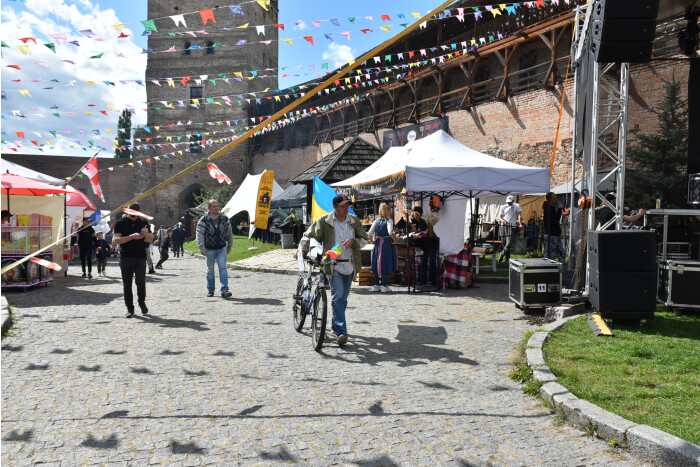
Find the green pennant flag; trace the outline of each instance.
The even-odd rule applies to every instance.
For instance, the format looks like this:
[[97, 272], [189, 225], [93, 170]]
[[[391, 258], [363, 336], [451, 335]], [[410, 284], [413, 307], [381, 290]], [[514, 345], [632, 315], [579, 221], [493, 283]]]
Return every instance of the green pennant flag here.
[[56, 138], [57, 132], [55, 131], [49, 131], [49, 133], [51, 133], [54, 137], [55, 138]]
[[90, 146], [94, 146], [94, 142], [93, 140], [89, 140], [88, 142]]
[[226, 79], [226, 74], [220, 73], [222, 74], [218, 74], [218, 76], [224, 79]]
[[123, 168], [125, 166], [123, 165], [119, 165], [119, 168]]
[[407, 26], [411, 23], [400, 23], [400, 24], [402, 27], [407, 28]]
[[329, 64], [327, 63], [323, 63], [322, 65], [322, 69], [329, 69]]
[[214, 103], [214, 99], [209, 97], [207, 98], [206, 99], [207, 103]]
[[83, 175], [82, 177], [82, 174], [78, 174], [77, 176], [82, 179]]
[[46, 43], [44, 45], [55, 53], [56, 53], [55, 46], [53, 43]]
[[160, 112], [162, 112], [162, 109], [159, 107], [155, 107], [156, 110]]
[[181, 136], [177, 136], [177, 140], [180, 141], [181, 141], [182, 137]]
[[391, 62], [391, 55], [385, 55], [385, 61]]
[[4, 41], [0, 41], [1, 47], [5, 47], [9, 48], [10, 46], [5, 43]]
[[356, 19], [355, 17], [350, 17], [352, 18], [348, 18], [349, 21], [354, 24]]
[[98, 59], [102, 57], [103, 55], [103, 53], [100, 53], [100, 54], [89, 57], [91, 59]]
[[214, 85], [216, 86], [216, 81], [217, 80], [213, 79], [208, 80]]
[[222, 47], [223, 45], [223, 44], [216, 42], [218, 43], [215, 43], [211, 46], [214, 47]]
[[54, 78], [54, 79], [49, 80], [52, 82], [58, 82], [56, 83], [60, 82], [59, 80]]
[[60, 114], [58, 113], [52, 113], [52, 115], [53, 115], [60, 118]]
[[153, 20], [142, 20], [141, 22], [143, 25], [146, 31], [151, 30], [155, 31], [153, 32], [158, 32]]
[[239, 104], [237, 105], [242, 105], [242, 102], [239, 100], [235, 101]]
[[488, 38], [489, 38], [489, 42], [490, 42], [494, 41], [494, 37], [493, 35], [489, 35]]
[[173, 37], [177, 34], [174, 33], [167, 33], [168, 36]]

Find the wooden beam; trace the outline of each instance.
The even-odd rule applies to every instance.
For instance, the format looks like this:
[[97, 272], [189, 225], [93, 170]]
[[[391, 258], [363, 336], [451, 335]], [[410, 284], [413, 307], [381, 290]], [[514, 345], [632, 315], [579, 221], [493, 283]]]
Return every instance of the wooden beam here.
[[417, 122], [419, 121], [418, 110], [418, 90], [419, 90], [423, 80], [423, 78], [420, 78], [413, 82], [409, 81], [408, 84], [413, 94], [413, 106], [409, 112], [407, 121], [413, 120]]
[[510, 49], [505, 49], [505, 58], [503, 58], [497, 50], [495, 54], [501, 61], [504, 67], [504, 74], [503, 79], [496, 94], [496, 99], [503, 101], [506, 101], [509, 95], [509, 85], [508, 81], [509, 69], [509, 64], [511, 60], [515, 54], [519, 46], [519, 43], [515, 43]]
[[472, 87], [475, 75], [477, 70], [480, 63], [481, 57], [477, 56], [475, 60], [464, 63], [460, 63], [459, 65], [466, 77], [467, 83], [466, 90], [464, 96], [459, 104], [459, 108], [466, 109], [470, 108], [472, 104]]
[[433, 71], [432, 76], [436, 83], [438, 87], [438, 98], [435, 104], [429, 114], [432, 116], [441, 116], [443, 112], [442, 104], [442, 86], [443, 82], [442, 77], [442, 73], [440, 69], [436, 70], [438, 71]]

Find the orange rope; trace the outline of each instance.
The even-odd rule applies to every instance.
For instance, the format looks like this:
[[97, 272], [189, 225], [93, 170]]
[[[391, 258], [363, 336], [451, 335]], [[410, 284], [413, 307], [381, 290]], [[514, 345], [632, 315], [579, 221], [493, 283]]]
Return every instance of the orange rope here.
[[563, 111], [563, 109], [566, 93], [566, 82], [568, 79], [569, 72], [570, 70], [571, 56], [570, 54], [567, 66], [566, 76], [563, 83], [562, 98], [560, 107], [560, 111], [558, 121], [553, 147], [553, 151], [550, 164], [550, 180], [552, 176], [553, 168], [557, 146], [558, 139]]

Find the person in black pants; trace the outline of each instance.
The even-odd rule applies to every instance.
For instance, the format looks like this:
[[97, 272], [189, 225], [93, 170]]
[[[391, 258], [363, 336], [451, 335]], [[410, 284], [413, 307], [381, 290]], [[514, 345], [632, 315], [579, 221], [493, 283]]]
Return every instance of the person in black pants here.
[[96, 234], [94, 228], [89, 225], [91, 220], [87, 217], [83, 217], [83, 225], [80, 231], [76, 233], [82, 268], [82, 277], [86, 278], [86, 262], [87, 264], [87, 277], [92, 279], [92, 254], [97, 245], [96, 238]]
[[176, 258], [184, 255], [184, 250], [183, 246], [186, 235], [184, 230], [182, 227], [182, 223], [178, 223], [173, 230], [173, 234], [171, 235], [173, 253]]
[[[114, 229], [114, 243], [120, 246], [120, 266], [123, 283], [124, 299], [127, 310], [127, 318], [133, 317], [134, 313], [132, 282], [135, 278], [138, 302], [141, 312], [145, 315], [149, 313], [145, 302], [146, 296], [146, 285], [145, 281], [146, 267], [146, 242], [152, 242], [154, 236], [149, 231], [148, 221], [138, 216], [127, 215], [117, 222]], [[129, 209], [140, 211], [140, 206], [137, 202], [129, 205]]]
[[162, 265], [169, 257], [168, 250], [171, 246], [171, 242], [173, 233], [173, 229], [167, 229], [166, 234], [159, 243], [160, 259], [154, 268], [159, 269], [163, 269]]

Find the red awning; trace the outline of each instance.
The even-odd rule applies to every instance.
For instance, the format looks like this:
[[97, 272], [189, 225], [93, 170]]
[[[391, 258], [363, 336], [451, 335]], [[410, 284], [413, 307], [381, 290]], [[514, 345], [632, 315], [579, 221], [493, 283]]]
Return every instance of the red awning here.
[[67, 191], [59, 187], [13, 174], [6, 173], [1, 175], [2, 194], [15, 195], [30, 195], [39, 196], [53, 194], [67, 193]]

